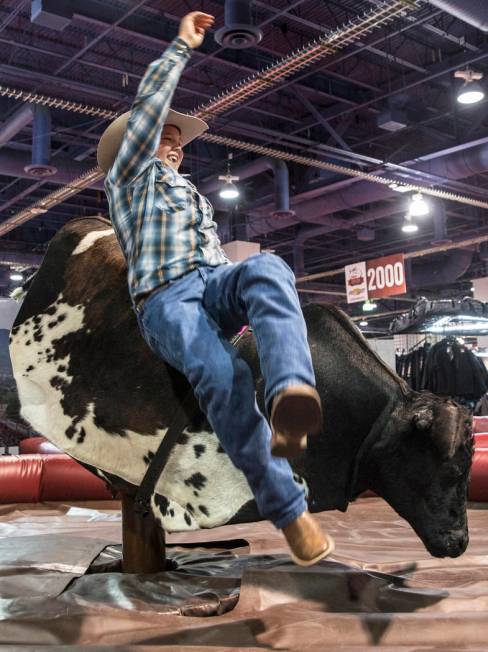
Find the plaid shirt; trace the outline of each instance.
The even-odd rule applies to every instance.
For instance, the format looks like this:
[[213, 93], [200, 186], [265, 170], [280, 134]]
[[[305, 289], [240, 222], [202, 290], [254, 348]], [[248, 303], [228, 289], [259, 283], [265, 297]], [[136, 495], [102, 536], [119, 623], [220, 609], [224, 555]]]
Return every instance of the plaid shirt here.
[[176, 87], [191, 51], [183, 40], [176, 38], [159, 59], [150, 64], [139, 86], [136, 98], [132, 107], [127, 130], [114, 163], [104, 182], [109, 204], [111, 221], [127, 262], [129, 291], [134, 305], [138, 298], [202, 265], [216, 266], [230, 262], [221, 248], [213, 219], [213, 209], [209, 201], [200, 195], [193, 184], [156, 158], [162, 131]]

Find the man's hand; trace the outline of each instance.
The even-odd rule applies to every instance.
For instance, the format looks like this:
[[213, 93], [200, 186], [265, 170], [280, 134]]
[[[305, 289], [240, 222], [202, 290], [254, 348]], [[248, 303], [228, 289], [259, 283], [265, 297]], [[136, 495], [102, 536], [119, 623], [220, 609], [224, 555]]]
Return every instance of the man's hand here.
[[188, 14], [181, 20], [179, 32], [178, 36], [185, 41], [190, 48], [198, 48], [202, 43], [205, 35], [205, 31], [213, 25], [214, 21], [214, 16], [200, 12], [192, 12]]

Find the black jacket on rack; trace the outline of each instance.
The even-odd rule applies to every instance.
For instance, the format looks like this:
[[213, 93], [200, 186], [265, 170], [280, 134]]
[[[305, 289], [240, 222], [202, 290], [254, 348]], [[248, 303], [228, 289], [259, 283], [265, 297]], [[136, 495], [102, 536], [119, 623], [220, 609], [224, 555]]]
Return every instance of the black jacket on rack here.
[[426, 345], [414, 349], [408, 352], [396, 356], [396, 370], [399, 375], [408, 382], [411, 388], [418, 391], [422, 389], [423, 370], [427, 354], [430, 348], [430, 344], [424, 344]]
[[426, 357], [422, 379], [422, 388], [438, 395], [464, 398], [470, 400], [479, 400], [488, 390], [488, 373], [482, 361], [469, 350], [459, 343], [452, 337], [448, 337], [431, 347]]

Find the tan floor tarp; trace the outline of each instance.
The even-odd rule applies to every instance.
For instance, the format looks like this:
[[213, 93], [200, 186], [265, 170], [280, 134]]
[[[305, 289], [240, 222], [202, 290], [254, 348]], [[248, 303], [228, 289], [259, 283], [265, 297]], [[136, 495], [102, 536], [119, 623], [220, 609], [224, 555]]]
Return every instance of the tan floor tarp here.
[[[321, 522], [336, 537], [337, 551], [332, 558], [311, 569], [302, 570], [289, 562], [281, 536], [268, 523], [234, 526], [169, 537], [169, 543], [192, 543], [192, 547], [172, 546], [169, 553], [180, 565], [171, 573], [142, 577], [111, 573], [92, 575], [83, 573], [95, 558], [97, 563], [120, 557], [120, 515], [114, 503], [4, 506], [0, 507], [0, 644], [15, 650], [31, 645], [75, 649], [90, 645], [92, 649], [142, 650], [165, 646], [176, 652], [194, 650], [312, 650], [339, 649], [343, 652], [368, 652], [380, 648], [385, 652], [488, 650], [488, 510], [473, 507], [469, 512], [471, 542], [466, 554], [456, 560], [431, 559], [408, 525], [378, 499], [365, 499], [352, 506], [346, 514], [330, 512], [319, 515]], [[217, 542], [208, 547], [196, 547], [199, 542]]]

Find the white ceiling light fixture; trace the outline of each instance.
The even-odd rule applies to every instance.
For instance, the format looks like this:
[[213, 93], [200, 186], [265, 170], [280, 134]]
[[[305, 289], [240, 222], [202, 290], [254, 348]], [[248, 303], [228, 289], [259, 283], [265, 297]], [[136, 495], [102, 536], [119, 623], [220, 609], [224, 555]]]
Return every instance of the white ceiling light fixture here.
[[365, 327], [368, 326], [368, 321], [364, 319], [360, 321], [359, 324], [361, 327]]
[[227, 174], [219, 176], [218, 179], [224, 182], [224, 184], [219, 192], [219, 196], [224, 199], [229, 200], [238, 198], [240, 194], [238, 189], [233, 182], [239, 180], [239, 176], [234, 176], [231, 174], [230, 163], [233, 156], [230, 152], [228, 156], [227, 167]]
[[10, 275], [10, 279], [13, 281], [22, 281], [23, 279], [23, 275], [18, 272], [11, 272]]
[[412, 221], [412, 217], [410, 214], [406, 214], [408, 215], [405, 215], [404, 222], [402, 226], [402, 232], [409, 234], [412, 234], [417, 232], [418, 230], [418, 226]]
[[401, 193], [411, 192], [411, 187], [407, 185], [403, 185], [399, 183], [395, 182], [394, 182], [388, 185], [388, 187], [396, 192]]
[[421, 193], [417, 193], [412, 196], [411, 203], [409, 209], [409, 215], [412, 217], [424, 217], [430, 213], [430, 209], [429, 205]]
[[454, 74], [455, 78], [463, 79], [464, 83], [457, 95], [457, 101], [462, 104], [467, 105], [475, 104], [483, 100], [485, 96], [485, 92], [482, 86], [478, 82], [483, 79], [483, 73], [474, 71], [469, 68], [463, 71], [456, 71]]

